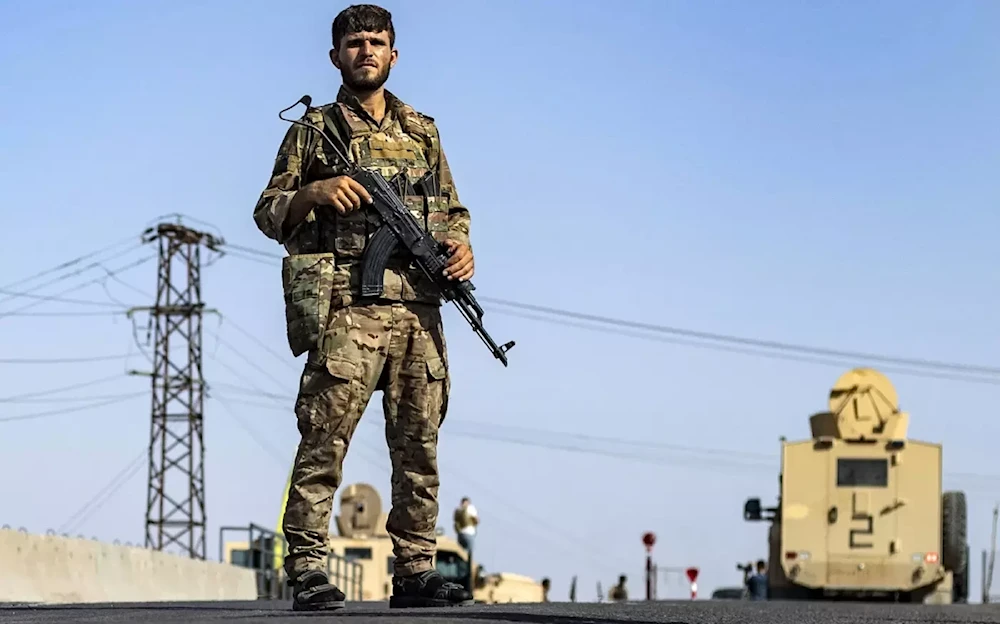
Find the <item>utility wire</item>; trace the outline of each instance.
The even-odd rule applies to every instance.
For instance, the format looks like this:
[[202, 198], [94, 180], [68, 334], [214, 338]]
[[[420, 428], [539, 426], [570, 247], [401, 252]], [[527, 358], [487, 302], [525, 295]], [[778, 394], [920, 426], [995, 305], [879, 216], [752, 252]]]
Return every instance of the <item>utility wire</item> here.
[[[4, 314], [4, 317], [12, 318], [15, 317], [105, 317], [126, 316], [128, 311], [126, 307], [116, 311], [73, 312], [20, 312]], [[81, 302], [85, 304], [96, 305], [109, 305], [105, 302]], [[79, 301], [74, 303], [80, 303]]]
[[[145, 447], [135, 457], [92, 497], [87, 501], [56, 530], [57, 533], [67, 533], [76, 530], [89, 516], [88, 510], [95, 511], [104, 505], [110, 496], [98, 505], [99, 499], [110, 491], [111, 495], [118, 491], [137, 471], [137, 466], [141, 466], [143, 460], [147, 455], [148, 451]], [[79, 520], [74, 527], [74, 521]]]
[[68, 279], [95, 268], [103, 268], [103, 262], [112, 260], [122, 256], [142, 247], [142, 242], [102, 261], [93, 262], [71, 272], [56, 277], [48, 281], [16, 294], [9, 294], [6, 298], [0, 299], [0, 304], [17, 296], [25, 296], [48, 286]]
[[65, 262], [22, 279], [12, 282], [0, 287], [0, 293], [5, 290], [34, 280], [45, 275], [70, 267], [92, 257], [96, 256], [116, 248], [137, 238], [134, 234], [95, 251]]
[[122, 380], [124, 376], [121, 372], [117, 374], [97, 379], [61, 387], [49, 389], [5, 397], [0, 397], [0, 403], [7, 402], [15, 402], [23, 399], [59, 393], [60, 392], [94, 386], [114, 380]]
[[97, 512], [102, 508], [126, 485], [134, 479], [144, 467], [144, 463], [140, 462], [132, 465], [128, 473], [109, 491], [104, 496], [101, 500], [94, 505], [80, 517], [71, 530], [76, 531], [81, 527]]
[[489, 297], [481, 297], [482, 301], [505, 306], [549, 314], [559, 317], [590, 321], [617, 327], [624, 327], [660, 333], [775, 350], [795, 352], [811, 355], [832, 356], [857, 360], [871, 360], [922, 368], [984, 374], [1000, 377], [1000, 368], [917, 358], [907, 358], [860, 352], [854, 352], [759, 339], [755, 339], [670, 326], [631, 321], [609, 317], [575, 312], [567, 310]]
[[[553, 450], [558, 450], [666, 465], [703, 464], [713, 467], [765, 469], [773, 472], [777, 455], [747, 451], [671, 444], [534, 428], [484, 422], [449, 422], [442, 435], [454, 435], [491, 442], [520, 445]], [[651, 455], [625, 451], [586, 447], [559, 442], [547, 442], [538, 438], [542, 436], [552, 436], [560, 440], [575, 439], [601, 444], [615, 444], [668, 452], [672, 455]], [[264, 403], [229, 397], [227, 393], [223, 395], [228, 401], [276, 411], [288, 411], [287, 407], [271, 403]], [[1000, 475], [968, 472], [948, 472], [946, 476], [957, 478], [983, 479], [993, 481], [1000, 481]], [[521, 432], [524, 436], [497, 435], [496, 430]], [[276, 398], [293, 401], [294, 395], [271, 395]], [[232, 387], [239, 392], [239, 387]], [[678, 455], [685, 453], [692, 455]]]
[[[219, 388], [228, 389], [241, 394], [269, 398], [278, 401], [294, 400], [295, 396], [290, 394], [281, 394], [268, 392], [256, 389], [249, 389], [239, 385], [222, 382], [212, 382], [211, 388]], [[217, 361], [237, 376], [241, 376], [234, 369], [225, 364], [222, 360]], [[261, 403], [249, 403], [251, 404], [261, 406]], [[273, 407], [273, 404], [267, 404], [266, 407]]]
[[130, 393], [126, 394], [118, 393], [120, 394], [109, 394], [82, 396], [60, 397], [35, 398], [21, 399], [8, 399], [0, 400], [0, 402], [19, 404], [55, 404], [76, 403], [96, 401], [101, 401], [107, 399], [122, 398], [122, 399], [134, 396]]
[[[729, 345], [703, 342], [668, 336], [647, 333], [609, 326], [596, 326], [570, 320], [555, 318], [513, 310], [490, 308], [491, 312], [538, 321], [563, 327], [578, 327], [586, 330], [625, 336], [646, 340], [691, 347], [779, 360], [800, 362], [841, 368], [857, 365], [857, 360], [822, 358], [775, 351], [771, 352]], [[966, 383], [990, 385], [1000, 385], [1000, 379], [981, 376], [954, 374], [890, 366], [879, 366], [882, 372], [930, 379], [956, 381]]]
[[144, 395], [148, 395], [148, 392], [138, 392], [125, 395], [121, 395], [116, 398], [71, 408], [64, 408], [34, 413], [12, 416], [0, 417], [0, 422], [8, 422], [39, 419], [51, 416], [55, 416], [87, 410], [108, 405], [120, 403], [129, 399]]
[[228, 405], [227, 401], [216, 395], [212, 395], [210, 399], [218, 402], [228, 414], [245, 433], [268, 455], [280, 465], [286, 467], [290, 461], [290, 457], [286, 457], [267, 442], [266, 437], [262, 435], [244, 419], [238, 415], [238, 410], [232, 408]]
[[[108, 278], [106, 275], [98, 278], [82, 283], [53, 295], [39, 297], [40, 300], [53, 300], [62, 295], [82, 288]], [[117, 274], [145, 263], [157, 257], [152, 255], [115, 269], [111, 274]], [[21, 311], [34, 306], [41, 302], [37, 301], [6, 312], [0, 312], [0, 319], [8, 314]]]
[[217, 332], [212, 332], [219, 344], [226, 347], [234, 353], [248, 365], [256, 370], [268, 378], [280, 388], [286, 385], [265, 369], [260, 366], [236, 347], [221, 337]]
[[493, 423], [478, 421], [458, 421], [448, 426], [475, 427], [483, 427], [491, 429], [512, 432], [519, 432], [533, 439], [545, 435], [554, 436], [560, 439], [574, 439], [605, 444], [609, 443], [648, 449], [684, 453], [705, 453], [715, 456], [721, 455], [731, 457], [740, 457], [757, 460], [770, 461], [774, 459], [774, 455], [756, 452], [708, 448], [649, 441], [650, 440], [636, 440], [607, 436], [601, 436], [571, 432]]
[[[36, 295], [22, 292], [0, 289], [0, 293], [23, 298], [35, 299], [41, 301], [49, 301], [61, 303], [68, 303], [78, 305], [86, 305], [108, 307], [121, 308], [123, 312], [116, 312], [113, 314], [124, 313], [125, 309], [119, 304], [111, 302], [65, 298], [53, 295]], [[19, 312], [27, 307], [27, 306], [11, 311], [4, 312], [0, 311], [0, 316], [22, 316]]]
[[[520, 302], [499, 298], [480, 296], [480, 301], [510, 308], [544, 313], [557, 318], [534, 315], [519, 314], [511, 310], [492, 308], [496, 312], [549, 323], [571, 324], [562, 319], [578, 319], [600, 324], [599, 328], [577, 324], [581, 328], [622, 334], [645, 339], [655, 338], [648, 334], [623, 332], [629, 328], [661, 335], [658, 340], [688, 346], [734, 352], [755, 356], [827, 365], [844, 366], [843, 361], [875, 361], [912, 367], [882, 370], [907, 375], [993, 385], [1000, 385], [1000, 367], [993, 367], [920, 358], [910, 358], [834, 349], [715, 333], [672, 326], [645, 323]], [[277, 259], [282, 256], [254, 250], [257, 256]], [[231, 254], [238, 258], [264, 262], [260, 259]], [[836, 357], [841, 360], [818, 359], [814, 356]], [[698, 340], [681, 341], [681, 337]], [[664, 338], [673, 335], [673, 340]], [[744, 347], [755, 347], [755, 351]]]
[[255, 255], [266, 258], [276, 259], [281, 260], [283, 256], [269, 252], [264, 251], [244, 246], [227, 243], [222, 246], [224, 248], [233, 250], [247, 254]]
[[248, 261], [253, 262], [267, 266], [274, 267], [276, 263], [248, 254], [230, 251], [225, 251], [225, 255]]
[[52, 364], [75, 363], [105, 361], [122, 359], [127, 358], [129, 354], [119, 354], [115, 355], [95, 356], [75, 358], [0, 358], [0, 364]]
[[[230, 317], [220, 313], [221, 324], [227, 322], [233, 326], [237, 330], [275, 358], [275, 359], [293, 370], [298, 370], [298, 367], [291, 363], [287, 358], [283, 357], [250, 332], [243, 328]], [[221, 341], [216, 334], [216, 338]]]

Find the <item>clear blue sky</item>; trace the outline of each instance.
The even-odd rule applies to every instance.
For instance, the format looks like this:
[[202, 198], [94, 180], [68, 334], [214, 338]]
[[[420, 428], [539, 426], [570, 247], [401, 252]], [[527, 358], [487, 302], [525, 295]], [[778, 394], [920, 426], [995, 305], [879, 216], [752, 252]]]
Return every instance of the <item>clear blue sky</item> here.
[[[437, 119], [462, 198], [473, 214], [478, 293], [653, 323], [830, 347], [984, 364], [997, 364], [997, 293], [1000, 111], [1000, 5], [989, 1], [860, 4], [527, 1], [391, 3], [401, 56], [389, 82], [394, 93]], [[711, 350], [515, 317], [489, 305], [486, 324], [497, 340], [517, 339], [508, 370], [496, 363], [453, 309], [446, 310], [455, 388], [441, 444], [443, 526], [461, 495], [470, 495], [483, 515], [480, 555], [487, 568], [553, 578], [553, 598], [564, 599], [573, 573], [584, 601], [626, 572], [633, 595], [642, 596], [642, 531], [657, 531], [659, 564], [701, 567], [701, 593], [740, 581], [734, 565], [766, 554], [766, 528], [740, 518], [746, 496], [775, 500], [779, 436], [807, 437], [808, 415], [825, 407], [828, 388], [849, 364], [820, 365]], [[210, 223], [231, 243], [279, 253], [250, 217], [285, 127], [275, 114], [307, 92], [319, 103], [334, 98], [340, 78], [327, 59], [330, 22], [343, 5], [313, 0], [285, 6], [279, 2], [20, 2], [0, 5], [0, 175], [6, 227], [0, 229], [0, 287], [138, 232], [161, 215], [180, 212]], [[0, 423], [0, 522], [41, 532], [59, 526], [144, 448], [149, 430], [148, 379], [124, 377], [57, 395], [70, 398], [140, 393], [125, 402], [46, 418]], [[216, 554], [219, 524], [274, 523], [297, 437], [290, 400], [268, 409], [236, 402], [240, 395], [220, 388], [206, 406], [209, 553]], [[287, 353], [278, 266], [228, 256], [204, 271], [204, 299], [238, 325], [206, 317], [206, 377], [212, 382], [293, 394], [300, 364]], [[992, 507], [999, 494], [997, 386], [893, 375], [911, 422], [910, 436], [944, 443], [945, 473], [992, 473], [996, 478], [947, 477], [944, 485], [969, 492], [973, 598], [978, 599], [979, 553], [988, 543]], [[147, 367], [124, 318], [1, 315], [36, 300], [0, 301], [0, 358], [63, 358], [132, 353], [127, 362], [0, 364], [0, 397], [41, 392]], [[707, 455], [588, 442], [586, 448], [655, 458], [643, 461], [472, 438], [460, 432], [579, 446], [581, 441], [497, 429], [500, 425], [717, 449], [730, 463], [710, 469]], [[108, 540], [143, 541], [145, 469], [75, 531]], [[345, 480], [373, 482], [388, 500], [388, 464], [376, 396], [346, 463]], [[152, 300], [113, 280], [64, 296], [148, 306]], [[87, 405], [5, 401], [0, 417]], [[154, 264], [121, 273], [121, 280], [148, 293], [155, 289]], [[267, 454], [223, 407], [232, 407], [275, 451]], [[100, 307], [44, 302], [30, 312], [91, 311]], [[90, 272], [35, 292], [54, 293], [100, 275]], [[661, 582], [660, 596], [686, 595], [677, 577]], [[108, 261], [110, 269], [155, 252], [151, 247]], [[235, 327], [251, 331], [280, 358], [246, 339]]]

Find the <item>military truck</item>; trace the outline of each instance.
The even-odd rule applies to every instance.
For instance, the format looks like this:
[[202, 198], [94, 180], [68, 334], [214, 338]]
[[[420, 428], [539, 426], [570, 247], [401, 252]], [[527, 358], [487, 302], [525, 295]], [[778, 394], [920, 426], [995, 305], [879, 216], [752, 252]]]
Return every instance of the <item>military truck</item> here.
[[770, 599], [820, 599], [887, 600], [941, 604], [967, 602], [969, 586], [966, 497], [962, 491], [942, 492], [942, 445], [907, 439], [909, 414], [900, 410], [896, 390], [884, 374], [869, 368], [856, 368], [841, 375], [830, 392], [828, 410], [810, 417], [811, 439], [796, 441], [782, 439], [778, 506], [764, 509], [759, 498], [748, 499], [743, 507], [745, 521], [770, 520], [768, 582]]
[[[382, 511], [381, 499], [376, 489], [367, 483], [356, 483], [340, 487], [340, 513], [335, 516], [336, 533], [328, 538], [331, 579], [342, 584], [350, 600], [388, 600], [392, 591], [391, 583], [394, 557], [392, 541], [385, 529], [387, 514]], [[483, 603], [531, 603], [543, 601], [544, 592], [541, 583], [524, 575], [509, 573], [477, 573], [477, 565], [471, 579], [474, 600]], [[283, 537], [280, 532], [282, 522], [279, 514], [276, 533], [257, 528], [250, 534], [262, 536], [255, 541], [270, 539], [278, 543], [263, 555], [253, 556], [260, 548], [245, 541], [229, 541], [224, 544], [222, 560], [239, 565], [252, 565], [260, 571], [259, 559], [271, 559], [265, 570], [280, 575], [283, 555]], [[470, 564], [468, 552], [456, 541], [438, 530], [435, 568], [450, 581], [468, 585]], [[271, 593], [261, 590], [261, 596], [272, 597]], [[279, 596], [287, 597], [287, 591]]]

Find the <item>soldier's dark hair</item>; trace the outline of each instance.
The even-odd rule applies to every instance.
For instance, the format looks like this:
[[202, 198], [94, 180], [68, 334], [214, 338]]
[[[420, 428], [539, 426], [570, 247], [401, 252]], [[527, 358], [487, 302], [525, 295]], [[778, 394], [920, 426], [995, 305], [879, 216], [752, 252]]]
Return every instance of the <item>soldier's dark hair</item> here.
[[339, 13], [332, 23], [332, 42], [335, 49], [339, 49], [340, 42], [346, 34], [361, 32], [377, 32], [388, 31], [390, 47], [394, 47], [395, 35], [391, 13], [387, 10], [374, 4], [360, 4], [350, 6]]

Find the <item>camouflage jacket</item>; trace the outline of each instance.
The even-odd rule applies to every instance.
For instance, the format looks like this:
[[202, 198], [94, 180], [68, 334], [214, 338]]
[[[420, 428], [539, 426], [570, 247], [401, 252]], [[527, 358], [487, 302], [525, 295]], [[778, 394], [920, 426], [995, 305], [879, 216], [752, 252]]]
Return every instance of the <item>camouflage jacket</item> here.
[[[307, 183], [346, 174], [346, 164], [315, 131], [291, 123], [278, 150], [270, 179], [254, 209], [254, 219], [261, 232], [285, 247], [289, 255], [283, 259], [282, 276], [290, 345], [295, 356], [313, 347], [331, 310], [360, 302], [360, 259], [376, 227], [370, 211], [362, 209], [341, 216], [331, 206], [316, 206], [300, 224], [289, 228], [286, 222], [293, 195]], [[380, 124], [363, 110], [358, 100], [342, 87], [335, 102], [309, 110], [302, 119], [340, 138], [349, 148], [348, 158], [360, 166], [380, 171], [387, 180], [402, 171], [413, 185], [430, 169], [436, 172], [440, 184], [437, 197], [407, 196], [403, 199], [419, 222], [440, 242], [449, 238], [469, 245], [470, 213], [460, 202], [433, 118], [418, 112], [386, 90], [386, 114]], [[432, 285], [408, 259], [397, 254], [385, 271], [383, 300], [441, 303]]]

